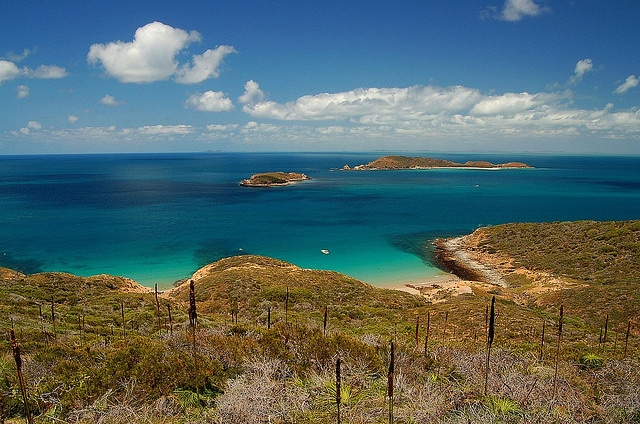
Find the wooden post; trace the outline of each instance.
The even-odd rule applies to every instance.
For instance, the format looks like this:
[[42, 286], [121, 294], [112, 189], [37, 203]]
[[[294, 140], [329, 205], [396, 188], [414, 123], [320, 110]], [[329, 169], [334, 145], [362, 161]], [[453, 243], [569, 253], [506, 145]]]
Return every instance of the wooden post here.
[[493, 341], [494, 337], [495, 327], [495, 296], [492, 297], [490, 312], [489, 317], [487, 337], [487, 351], [485, 371], [485, 376], [484, 395], [488, 394], [487, 393], [488, 383], [488, 378], [490, 362], [490, 355]]

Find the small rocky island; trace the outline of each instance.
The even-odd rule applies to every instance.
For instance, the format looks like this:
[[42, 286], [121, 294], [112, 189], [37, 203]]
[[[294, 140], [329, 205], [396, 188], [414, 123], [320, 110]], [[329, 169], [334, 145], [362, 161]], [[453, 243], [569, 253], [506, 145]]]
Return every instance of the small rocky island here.
[[267, 172], [265, 173], [260, 173], [252, 175], [249, 179], [242, 180], [239, 184], [245, 187], [262, 187], [285, 186], [297, 182], [305, 180], [310, 180], [311, 178], [302, 173], [291, 172], [287, 173], [283, 172]]
[[513, 168], [532, 168], [528, 164], [520, 162], [509, 162], [502, 164], [496, 164], [486, 161], [468, 161], [464, 163], [459, 163], [447, 160], [422, 157], [392, 156], [384, 156], [366, 164], [356, 166], [352, 168], [346, 165], [341, 170], [389, 170], [412, 169], [454, 168], [494, 169]]

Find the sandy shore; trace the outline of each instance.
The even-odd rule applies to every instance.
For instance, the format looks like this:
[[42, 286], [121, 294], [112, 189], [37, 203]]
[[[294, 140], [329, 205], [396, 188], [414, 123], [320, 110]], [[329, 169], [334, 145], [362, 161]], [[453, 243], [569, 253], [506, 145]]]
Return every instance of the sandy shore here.
[[451, 297], [467, 294], [473, 296], [473, 288], [488, 290], [497, 286], [506, 288], [507, 284], [498, 268], [485, 261], [471, 249], [467, 246], [465, 237], [458, 237], [449, 239], [439, 239], [434, 243], [436, 247], [435, 258], [439, 265], [451, 272], [418, 281], [407, 281], [394, 283], [384, 287], [423, 296], [435, 303], [443, 301]]
[[454, 274], [444, 274], [440, 276], [428, 278], [419, 282], [397, 282], [385, 287], [386, 288], [407, 292], [412, 294], [424, 296], [433, 302], [437, 302], [453, 296], [457, 296], [463, 294], [473, 294], [472, 286], [474, 282], [463, 280]]

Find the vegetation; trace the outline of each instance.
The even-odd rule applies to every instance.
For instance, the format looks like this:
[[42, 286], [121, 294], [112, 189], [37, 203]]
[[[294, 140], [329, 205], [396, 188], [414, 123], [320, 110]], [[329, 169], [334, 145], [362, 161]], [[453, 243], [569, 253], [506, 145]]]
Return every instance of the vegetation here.
[[[529, 298], [526, 306], [537, 306], [556, 311], [563, 302], [566, 309], [594, 330], [604, 327], [608, 314], [614, 324], [613, 331], [617, 334], [624, 334], [629, 320], [637, 321], [640, 302], [640, 221], [611, 221], [607, 222], [580, 221], [576, 222], [530, 223], [509, 224], [480, 229], [473, 234], [475, 249], [488, 253], [498, 252], [501, 256], [509, 258], [512, 271], [520, 268], [547, 273], [570, 284], [562, 290], [548, 291], [541, 295]], [[511, 271], [507, 276], [508, 281], [524, 290], [533, 283], [532, 279]]]
[[[0, 268], [0, 323], [6, 336], [0, 342], [0, 422], [23, 422], [31, 414], [35, 423], [336, 423], [429, 423], [518, 422], [616, 423], [640, 421], [640, 376], [637, 273], [640, 224], [636, 222], [584, 223], [518, 224], [480, 229], [471, 239], [477, 252], [511, 258], [507, 279], [513, 283], [494, 296], [482, 285], [474, 286], [474, 292], [432, 304], [409, 293], [375, 288], [339, 273], [303, 269], [279, 260], [249, 255], [223, 259], [200, 270], [193, 277], [193, 292], [188, 281], [157, 295], [127, 279], [103, 275], [87, 278], [60, 273], [25, 274]], [[570, 279], [571, 284], [522, 299], [523, 290], [533, 283], [527, 273], [516, 278], [516, 269], [523, 266]], [[576, 270], [569, 264], [583, 264], [575, 258], [586, 252], [602, 266], [587, 265]], [[25, 409], [15, 358], [16, 347], [21, 355], [21, 373], [29, 409]], [[12, 325], [17, 345], [11, 344]]]

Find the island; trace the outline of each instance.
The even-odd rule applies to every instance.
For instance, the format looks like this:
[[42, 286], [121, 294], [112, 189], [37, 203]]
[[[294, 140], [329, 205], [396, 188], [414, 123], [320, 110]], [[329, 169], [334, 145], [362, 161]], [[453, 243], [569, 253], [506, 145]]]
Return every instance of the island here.
[[366, 164], [356, 166], [352, 168], [346, 165], [341, 170], [389, 170], [412, 169], [454, 168], [491, 169], [520, 168], [533, 168], [529, 165], [521, 162], [509, 162], [501, 164], [496, 164], [486, 161], [468, 161], [464, 163], [460, 163], [448, 160], [422, 157], [392, 156], [384, 156]]
[[312, 179], [303, 173], [289, 172], [290, 173], [280, 172], [268, 172], [264, 173], [253, 174], [249, 179], [245, 179], [239, 182], [240, 186], [249, 187], [262, 187], [285, 186], [297, 182], [305, 180], [309, 180]]

